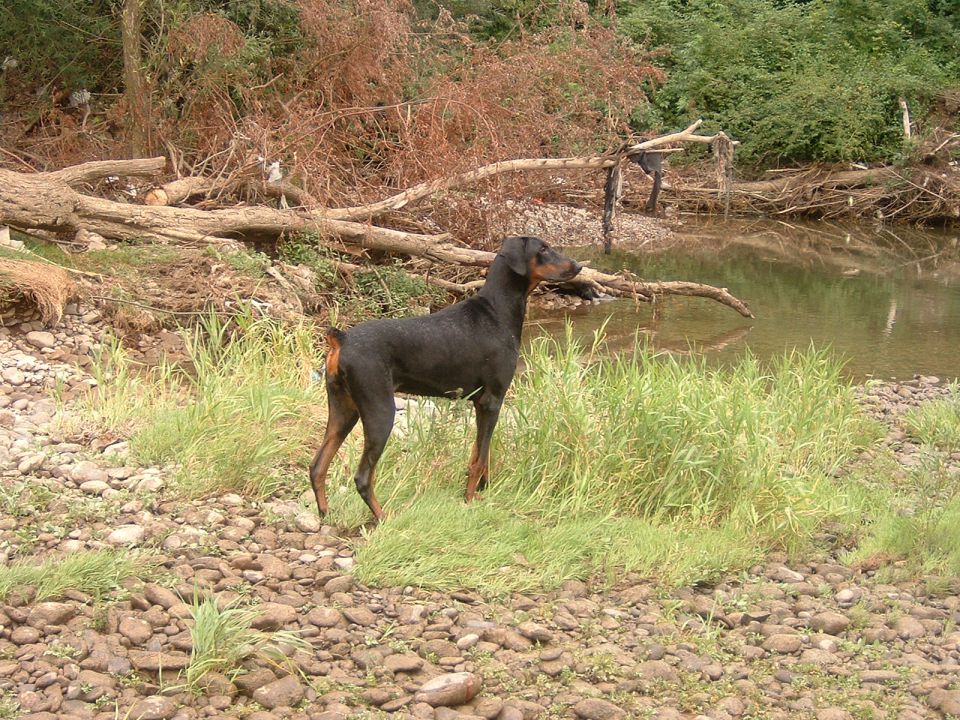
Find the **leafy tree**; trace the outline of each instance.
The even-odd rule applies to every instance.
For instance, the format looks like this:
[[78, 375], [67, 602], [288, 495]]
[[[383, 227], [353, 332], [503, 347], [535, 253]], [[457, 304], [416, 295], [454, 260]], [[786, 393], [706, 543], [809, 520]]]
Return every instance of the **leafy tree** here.
[[892, 160], [902, 152], [902, 134], [898, 99], [906, 97], [915, 115], [921, 118], [941, 91], [960, 82], [960, 18], [953, 3], [936, 0], [814, 0], [800, 3], [783, 0], [653, 0], [637, 2], [628, 13], [623, 28], [632, 38], [671, 49], [661, 60], [669, 78], [654, 100], [662, 121], [677, 126], [697, 115], [725, 129], [743, 142], [739, 157], [760, 166], [813, 161]]
[[[0, 6], [0, 61], [9, 56], [17, 60], [17, 75], [28, 83], [60, 85], [69, 89], [84, 87], [92, 91], [114, 91], [123, 84], [120, 25], [121, 0], [5, 0]], [[298, 5], [292, 0], [143, 0], [144, 40], [154, 48], [155, 54], [163, 52], [169, 39], [168, 32], [191, 16], [207, 13], [224, 18], [238, 27], [250, 46], [257, 49], [254, 60], [265, 62], [270, 56], [288, 54], [301, 45]]]

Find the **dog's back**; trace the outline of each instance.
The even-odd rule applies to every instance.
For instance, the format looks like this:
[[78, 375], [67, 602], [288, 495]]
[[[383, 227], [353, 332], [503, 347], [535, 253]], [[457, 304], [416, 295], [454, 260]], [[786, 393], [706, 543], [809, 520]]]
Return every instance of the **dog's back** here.
[[389, 377], [394, 391], [431, 396], [460, 397], [470, 396], [488, 385], [503, 386], [509, 384], [516, 367], [519, 350], [519, 338], [502, 326], [503, 321], [484, 297], [475, 296], [428, 315], [398, 319], [379, 319], [363, 323], [336, 335], [338, 343], [338, 369], [349, 386], [378, 374]]

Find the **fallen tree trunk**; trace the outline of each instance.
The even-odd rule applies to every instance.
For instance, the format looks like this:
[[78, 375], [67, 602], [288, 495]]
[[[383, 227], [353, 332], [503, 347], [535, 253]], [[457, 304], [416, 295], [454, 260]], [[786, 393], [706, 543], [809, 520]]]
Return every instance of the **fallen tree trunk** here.
[[496, 175], [511, 172], [586, 169], [605, 169], [617, 164], [623, 160], [653, 148], [658, 148], [678, 142], [712, 143], [718, 135], [704, 136], [694, 134], [703, 121], [698, 120], [682, 131], [658, 137], [636, 144], [625, 144], [612, 153], [584, 158], [523, 159], [496, 162], [473, 170], [421, 184], [378, 202], [361, 206], [329, 210], [328, 215], [337, 219], [370, 220], [396, 209], [439, 192], [474, 183]]
[[[612, 153], [587, 157], [505, 160], [493, 163], [447, 177], [422, 183], [379, 201], [359, 206], [321, 210], [323, 217], [342, 220], [370, 221], [437, 193], [476, 183], [497, 175], [515, 172], [539, 172], [610, 168], [625, 159], [640, 155], [649, 150], [681, 142], [712, 143], [718, 135], [705, 136], [695, 134], [702, 122], [698, 120], [680, 132], [664, 135], [636, 144], [626, 144]], [[144, 199], [147, 205], [173, 205], [193, 195], [227, 193], [253, 183], [249, 167], [242, 171], [221, 179], [193, 177], [176, 180], [149, 191]], [[256, 184], [271, 196], [287, 195], [295, 204], [309, 208], [316, 205], [316, 200], [303, 190], [281, 181]]]
[[[239, 206], [209, 210], [165, 205], [136, 205], [83, 194], [74, 187], [110, 176], [158, 176], [167, 164], [164, 158], [90, 163], [51, 173], [26, 174], [0, 169], [0, 224], [27, 231], [45, 231], [73, 239], [79, 231], [96, 233], [104, 238], [129, 242], [147, 241], [198, 246], [239, 240], [276, 239], [285, 233], [314, 232], [333, 249], [347, 245], [381, 252], [429, 259], [434, 262], [480, 267], [489, 265], [495, 254], [455, 244], [448, 234], [426, 235], [372, 225], [372, 219], [440, 191], [478, 181], [502, 172], [608, 167], [646, 149], [680, 141], [711, 142], [713, 137], [694, 135], [699, 121], [681, 132], [633, 145], [625, 145], [610, 155], [581, 158], [505, 161], [485, 166], [469, 172], [417, 186], [375, 203], [349, 208], [299, 208], [279, 209], [263, 206]], [[649, 301], [668, 295], [702, 296], [727, 305], [746, 317], [753, 317], [748, 307], [725, 289], [689, 282], [645, 282], [624, 274], [611, 274], [588, 268], [567, 285], [582, 293], [603, 293]], [[185, 178], [163, 187], [185, 198], [196, 191], [213, 192], [215, 185], [205, 181]]]

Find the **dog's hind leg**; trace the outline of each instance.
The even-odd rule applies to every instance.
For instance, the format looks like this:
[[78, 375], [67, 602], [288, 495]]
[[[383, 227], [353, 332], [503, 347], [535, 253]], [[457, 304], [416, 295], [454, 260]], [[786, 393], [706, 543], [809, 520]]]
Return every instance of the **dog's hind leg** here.
[[325, 515], [328, 509], [325, 486], [327, 472], [331, 463], [337, 452], [359, 419], [359, 412], [348, 392], [339, 383], [329, 382], [327, 386], [328, 408], [328, 419], [324, 439], [310, 466], [310, 479], [320, 515]]
[[384, 384], [378, 383], [374, 386], [368, 385], [358, 391], [357, 402], [364, 432], [364, 448], [355, 478], [357, 490], [378, 521], [383, 520], [384, 514], [374, 492], [374, 483], [376, 466], [386, 445], [393, 427], [396, 411], [392, 387], [388, 382]]
[[475, 498], [478, 491], [482, 491], [486, 487], [489, 471], [489, 455], [492, 436], [497, 423], [502, 403], [502, 398], [485, 393], [474, 402], [476, 414], [477, 436], [470, 462], [466, 492], [466, 501], [471, 501]]

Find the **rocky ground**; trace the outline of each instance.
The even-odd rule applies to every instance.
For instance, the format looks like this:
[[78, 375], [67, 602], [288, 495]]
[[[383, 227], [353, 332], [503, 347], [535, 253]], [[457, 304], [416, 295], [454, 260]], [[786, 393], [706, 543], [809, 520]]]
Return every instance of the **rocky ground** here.
[[[411, 588], [367, 588], [353, 579], [353, 542], [297, 503], [283, 498], [259, 504], [232, 494], [197, 502], [181, 499], [167, 485], [170, 469], [128, 465], [122, 439], [65, 434], [58, 424], [56, 395], [68, 399], [95, 383], [86, 370], [105, 331], [95, 310], [73, 306], [60, 328], [49, 330], [32, 321], [0, 330], [0, 562], [66, 558], [86, 549], [119, 548], [152, 553], [158, 562], [143, 580], [130, 580], [116, 596], [98, 599], [73, 590], [56, 599], [37, 600], [31, 587], [10, 588], [0, 606], [0, 718], [190, 719], [203, 717], [344, 719], [369, 717], [524, 720], [574, 717], [601, 720], [620, 718], [931, 718], [960, 714], [960, 600], [955, 591], [932, 595], [924, 583], [885, 584], [873, 568], [850, 569], [833, 559], [791, 566], [775, 560], [713, 587], [664, 592], [653, 583], [625, 575], [611, 589], [573, 581], [556, 591], [489, 601], [471, 592], [441, 593]], [[244, 661], [242, 675], [208, 674], [197, 688], [186, 688], [179, 674], [191, 661], [190, 604], [197, 596], [254, 604], [259, 630], [293, 629], [310, 644], [308, 650], [287, 646], [289, 663], [263, 658]], [[937, 379], [924, 379], [863, 389], [863, 401], [890, 429], [887, 440], [907, 467], [918, 452], [896, 424], [901, 411], [946, 391]], [[166, 341], [160, 337], [143, 342], [145, 355]], [[955, 473], [960, 457], [944, 458]]]

